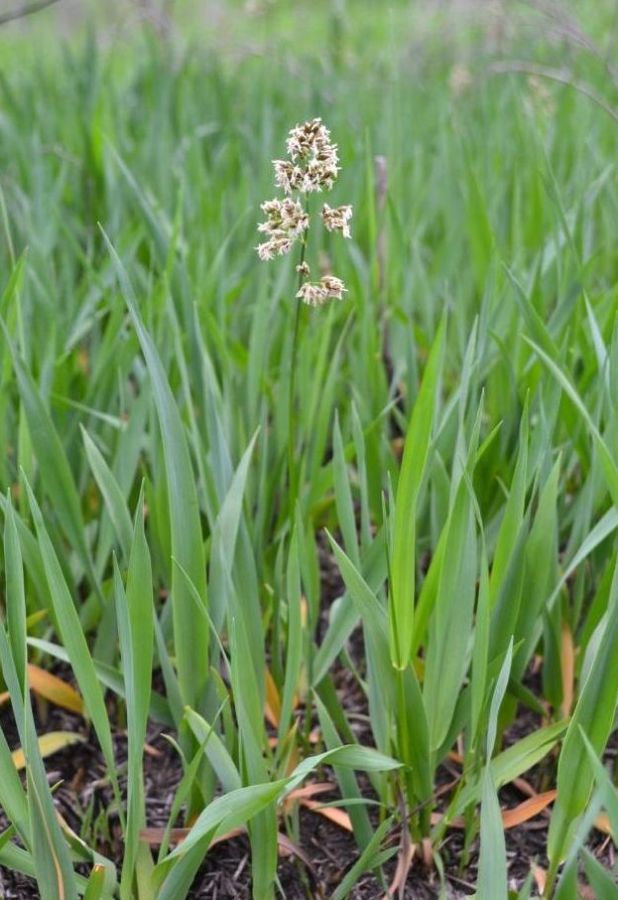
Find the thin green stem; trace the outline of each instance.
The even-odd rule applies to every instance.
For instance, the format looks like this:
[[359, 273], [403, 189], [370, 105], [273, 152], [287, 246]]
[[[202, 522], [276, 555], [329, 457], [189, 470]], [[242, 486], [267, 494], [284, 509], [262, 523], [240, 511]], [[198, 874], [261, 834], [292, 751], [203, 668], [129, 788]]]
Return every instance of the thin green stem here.
[[[288, 383], [288, 500], [289, 532], [292, 533], [298, 490], [298, 481], [295, 456], [297, 429], [297, 420], [295, 398], [296, 372], [297, 366], [298, 347], [302, 301], [296, 297], [290, 366], [290, 375]], [[305, 260], [306, 246], [306, 239], [303, 237], [299, 261], [299, 268], [298, 289], [299, 291], [304, 279], [302, 268]]]

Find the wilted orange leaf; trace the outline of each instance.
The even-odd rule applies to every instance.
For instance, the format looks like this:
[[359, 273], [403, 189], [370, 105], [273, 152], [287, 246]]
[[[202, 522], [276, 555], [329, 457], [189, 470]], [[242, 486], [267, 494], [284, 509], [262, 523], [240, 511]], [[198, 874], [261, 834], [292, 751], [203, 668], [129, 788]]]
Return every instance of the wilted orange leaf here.
[[[160, 846], [163, 841], [165, 830], [163, 827], [147, 827], [140, 830], [139, 836], [140, 840], [146, 843], [150, 846]], [[186, 838], [190, 829], [186, 828], [171, 828], [169, 836], [170, 844], [174, 845], [179, 843]]]
[[83, 714], [83, 703], [81, 695], [69, 684], [56, 676], [30, 663], [27, 667], [29, 684], [31, 689], [40, 696], [56, 705], [78, 714]]
[[557, 791], [554, 789], [549, 791], [539, 794], [524, 801], [514, 808], [502, 811], [502, 816], [503, 828], [508, 829], [514, 827], [523, 823], [536, 816], [555, 800]]
[[353, 827], [349, 815], [344, 811], [338, 808], [324, 806], [317, 801], [308, 799], [300, 800], [300, 804], [306, 808], [326, 818], [346, 831], [353, 832]]
[[[296, 855], [308, 868], [313, 871], [311, 863], [305, 853], [289, 838], [284, 834], [278, 832], [277, 839], [279, 854], [285, 856]], [[139, 839], [150, 846], [160, 846], [166, 830], [162, 827], [147, 827], [140, 830]], [[213, 839], [210, 846], [225, 842], [246, 833], [246, 828], [241, 826]], [[190, 832], [190, 828], [172, 828], [169, 835], [170, 845], [176, 845], [182, 842]]]
[[[165, 833], [165, 828], [161, 827], [147, 827], [140, 830], [139, 839], [151, 846], [160, 846], [163, 840]], [[169, 837], [170, 844], [176, 845], [182, 842], [188, 835], [191, 829], [189, 826], [184, 828], [173, 828], [170, 830]], [[211, 846], [224, 842], [245, 833], [246, 829], [242, 827], [239, 827], [216, 837], [211, 842]]]
[[330, 782], [315, 782], [294, 790], [287, 795], [286, 801], [298, 801], [304, 799], [310, 798], [318, 794], [327, 792], [334, 789], [335, 785]]

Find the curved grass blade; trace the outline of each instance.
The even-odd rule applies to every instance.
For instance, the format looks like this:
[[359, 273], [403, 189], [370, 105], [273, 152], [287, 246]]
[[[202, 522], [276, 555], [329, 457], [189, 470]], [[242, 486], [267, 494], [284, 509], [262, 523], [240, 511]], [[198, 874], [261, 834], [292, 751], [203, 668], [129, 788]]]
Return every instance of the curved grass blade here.
[[[200, 519], [198, 498], [184, 426], [170, 387], [165, 370], [153, 340], [147, 331], [140, 315], [135, 295], [124, 266], [106, 234], [101, 230], [113, 262], [125, 301], [133, 322], [152, 382], [153, 394], [161, 431], [166, 472], [170, 519], [172, 554], [188, 574], [202, 598], [207, 598], [205, 557]], [[209, 640], [208, 628], [200, 617], [196, 615], [186, 582], [177, 569], [172, 567], [171, 599], [179, 685], [183, 701], [193, 707], [200, 707], [208, 674], [208, 660]]]
[[103, 695], [94, 664], [84, 635], [79, 617], [52, 544], [46, 529], [40, 509], [28, 482], [24, 479], [48, 583], [51, 601], [59, 632], [65, 647], [85, 704], [85, 708], [94, 726], [108, 770], [109, 776], [118, 798], [120, 797], [109, 721]]
[[553, 810], [548, 837], [548, 855], [550, 860], [549, 883], [553, 883], [559, 865], [568, 851], [579, 818], [584, 811], [592, 790], [594, 775], [588, 759], [588, 750], [580, 735], [580, 728], [587, 734], [590, 745], [598, 755], [602, 752], [611, 731], [618, 701], [618, 668], [615, 663], [615, 650], [618, 639], [618, 563], [614, 573], [604, 630], [589, 673], [582, 689], [565, 737], [558, 765], [557, 784], [558, 796]]
[[392, 661], [398, 668], [403, 669], [410, 662], [414, 624], [416, 547], [416, 527], [417, 501], [429, 453], [430, 440], [437, 402], [436, 395], [442, 360], [446, 320], [443, 317], [432, 347], [420, 390], [415, 403], [405, 441], [403, 459], [397, 487], [394, 518], [391, 570], [390, 621], [390, 640]]

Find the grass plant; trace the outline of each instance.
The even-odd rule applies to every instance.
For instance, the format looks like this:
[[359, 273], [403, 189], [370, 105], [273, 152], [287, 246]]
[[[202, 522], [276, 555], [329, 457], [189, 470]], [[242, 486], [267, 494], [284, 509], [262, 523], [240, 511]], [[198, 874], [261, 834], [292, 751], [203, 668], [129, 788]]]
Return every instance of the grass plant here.
[[[617, 26], [609, 1], [557, 10], [537, 4], [467, 20], [450, 34], [436, 12], [325, 2], [292, 16], [285, 2], [254, 13], [227, 8], [233, 40], [209, 51], [179, 23], [167, 38], [146, 26], [109, 47], [98, 33], [73, 35], [52, 48], [45, 33], [2, 34], [0, 141], [0, 482], [3, 715], [14, 720], [19, 747], [0, 732], [0, 866], [34, 878], [42, 898], [184, 898], [212, 844], [239, 828], [250, 836], [252, 892], [256, 900], [285, 895], [277, 874], [280, 849], [303, 852], [298, 807], [326, 777], [338, 792], [315, 813], [334, 812], [357, 847], [333, 896], [344, 900], [368, 871], [394, 896], [422, 860], [446, 897], [450, 834], [462, 833], [457, 862], [482, 900], [534, 896], [572, 898], [585, 882], [612, 897], [616, 876], [595, 853], [594, 834], [616, 835], [618, 808], [614, 775], [604, 764], [618, 705], [618, 412], [617, 87], [612, 61]], [[324, 216], [312, 202], [309, 252], [304, 226], [292, 252], [264, 266], [253, 249], [261, 201], [273, 191], [271, 166], [290, 128], [321, 116], [337, 139], [341, 168]], [[85, 817], [81, 835], [56, 813], [46, 758], [76, 737], [43, 735], [40, 697], [83, 718], [89, 739], [102, 753], [111, 804], [103, 817], [124, 849], [121, 859], [103, 851], [102, 819]], [[165, 727], [183, 773], [153, 853], [142, 757], [149, 722]], [[519, 881], [509, 872], [505, 841], [509, 828], [549, 815], [545, 860], [529, 859]], [[315, 288], [327, 277], [336, 303], [306, 309], [309, 259]], [[514, 804], [506, 788], [525, 779], [532, 795]], [[341, 577], [336, 597], [326, 589], [325, 559]], [[548, 39], [529, 41], [530, 25], [552, 24]], [[127, 729], [127, 761], [118, 768], [118, 732]], [[352, 682], [363, 700], [360, 718], [343, 686]]]

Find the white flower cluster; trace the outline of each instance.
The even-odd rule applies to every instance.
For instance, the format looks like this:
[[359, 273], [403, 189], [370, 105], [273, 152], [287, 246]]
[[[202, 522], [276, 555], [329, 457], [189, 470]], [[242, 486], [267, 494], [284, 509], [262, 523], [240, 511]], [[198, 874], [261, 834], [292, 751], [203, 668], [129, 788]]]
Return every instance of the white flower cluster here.
[[274, 160], [275, 182], [287, 195], [294, 192], [307, 193], [332, 188], [339, 172], [337, 145], [331, 143], [329, 130], [323, 125], [320, 118], [316, 118], [290, 130], [287, 141], [288, 160]]
[[307, 304], [316, 307], [322, 305], [330, 299], [342, 299], [346, 289], [342, 280], [332, 275], [326, 275], [321, 278], [319, 282], [311, 282], [307, 281], [302, 284], [296, 296]]
[[270, 239], [256, 247], [260, 260], [270, 260], [275, 256], [287, 253], [296, 239], [309, 227], [309, 217], [300, 203], [287, 197], [283, 201], [275, 199], [262, 203], [261, 208], [267, 217], [266, 221], [258, 225], [258, 231], [268, 235]]
[[351, 236], [350, 228], [348, 223], [352, 216], [352, 209], [351, 205], [345, 205], [335, 208], [331, 208], [328, 204], [324, 204], [321, 213], [321, 217], [326, 228], [329, 232], [336, 231], [340, 231], [343, 237], [349, 239]]
[[[288, 253], [298, 238], [303, 247], [300, 263], [296, 266], [301, 282], [296, 297], [311, 306], [320, 306], [330, 299], [341, 299], [346, 289], [342, 280], [333, 275], [325, 275], [317, 282], [309, 282], [310, 270], [304, 256], [309, 217], [302, 202], [289, 196], [293, 194], [301, 195], [332, 188], [339, 172], [337, 146], [331, 142], [330, 133], [319, 117], [290, 129], [287, 142], [288, 159], [273, 161], [276, 185], [287, 195], [283, 200], [275, 199], [262, 203], [261, 208], [267, 219], [258, 225], [258, 231], [268, 236], [267, 240], [256, 247], [259, 258], [265, 261]], [[325, 228], [330, 232], [340, 232], [344, 238], [351, 238], [350, 223], [352, 208], [349, 204], [333, 208], [324, 203], [320, 215]]]

